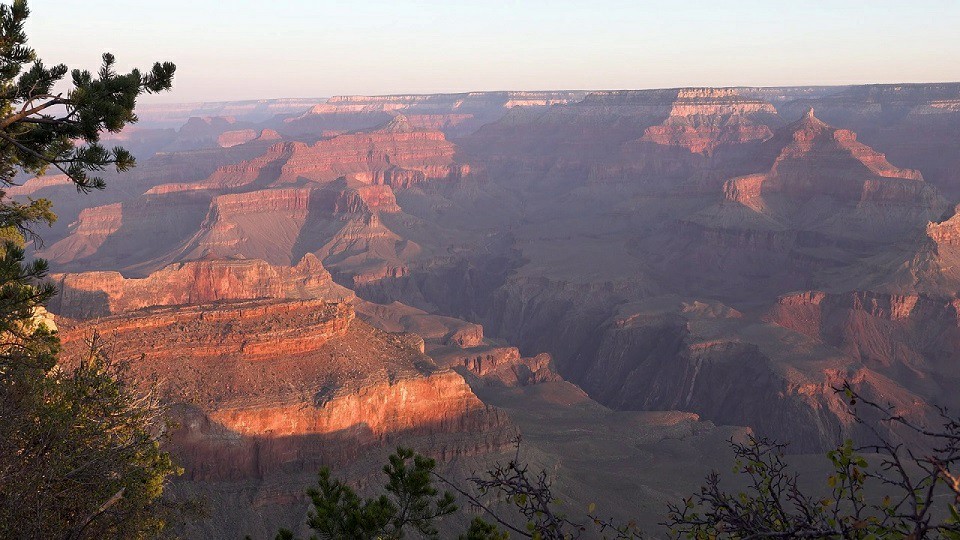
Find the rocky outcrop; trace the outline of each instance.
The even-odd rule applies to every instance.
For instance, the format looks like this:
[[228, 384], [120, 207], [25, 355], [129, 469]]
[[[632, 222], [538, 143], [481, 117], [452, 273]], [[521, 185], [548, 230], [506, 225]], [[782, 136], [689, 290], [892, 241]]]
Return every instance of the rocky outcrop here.
[[484, 342], [483, 327], [478, 324], [467, 324], [451, 330], [444, 338], [445, 344], [454, 345], [464, 349], [481, 346]]
[[236, 119], [230, 116], [207, 116], [201, 117], [195, 116], [190, 118], [182, 125], [178, 131], [176, 140], [178, 145], [182, 147], [196, 147], [213, 146], [226, 131], [239, 131]]
[[640, 141], [665, 146], [675, 146], [687, 149], [693, 153], [711, 154], [719, 146], [766, 140], [773, 135], [769, 124], [779, 124], [776, 110], [771, 104], [761, 100], [742, 96], [734, 89], [706, 89], [682, 89], [678, 91], [667, 118], [661, 125], [648, 127]]
[[[481, 445], [490, 444], [489, 449], [497, 449], [495, 437], [484, 442], [479, 430], [505, 427], [505, 420], [495, 411], [484, 406], [456, 372], [446, 371], [425, 376], [370, 383], [355, 389], [340, 389], [323, 396], [309, 408], [300, 403], [288, 405], [221, 409], [208, 414], [211, 421], [242, 437], [262, 437], [267, 434], [275, 439], [316, 437], [320, 441], [324, 435], [347, 435], [341, 443], [344, 447], [332, 449], [330, 457], [343, 459], [335, 452], [344, 452], [354, 455], [360, 448], [418, 432], [433, 433], [474, 433]], [[256, 475], [269, 474], [269, 457], [261, 454], [252, 461], [259, 470], [249, 471]], [[324, 452], [314, 450], [313, 459], [318, 461]], [[469, 447], [459, 451], [476, 452], [477, 448]], [[457, 453], [457, 448], [448, 448], [451, 457]]]
[[272, 264], [283, 265], [293, 264], [306, 253], [313, 253], [322, 258], [349, 253], [359, 249], [366, 253], [368, 242], [382, 242], [399, 245], [376, 250], [381, 256], [394, 249], [416, 250], [412, 243], [404, 241], [383, 225], [378, 217], [380, 213], [396, 213], [400, 210], [390, 186], [365, 184], [341, 179], [319, 188], [315, 187], [270, 189], [215, 196], [200, 228], [175, 256], [182, 260], [235, 257], [264, 260]]
[[699, 117], [684, 117], [676, 119], [672, 117], [663, 125], [647, 128], [642, 139], [643, 142], [651, 142], [664, 146], [676, 146], [685, 148], [694, 153], [712, 153], [718, 146], [726, 144], [737, 144], [770, 138], [771, 130], [765, 125], [759, 125], [737, 118], [726, 118], [710, 116], [705, 118]]
[[960, 83], [948, 83], [902, 84], [878, 84], [838, 87], [819, 96], [801, 97], [783, 104], [782, 108], [796, 111], [800, 108], [814, 106], [833, 121], [848, 123], [855, 119], [876, 121], [908, 116], [919, 117], [952, 113], [960, 111]]
[[323, 104], [315, 106], [309, 113], [314, 115], [339, 112], [378, 111], [390, 112], [401, 111], [413, 113], [469, 113], [487, 115], [515, 107], [541, 107], [569, 103], [581, 99], [586, 92], [565, 91], [521, 92], [509, 91], [507, 92], [476, 92], [456, 94], [435, 94], [372, 96], [336, 96], [329, 99]]
[[887, 155], [892, 162], [921, 170], [926, 181], [936, 186], [951, 200], [960, 199], [960, 118], [957, 105], [960, 101], [960, 83], [930, 83], [926, 84], [877, 84], [835, 88], [823, 95], [789, 101], [779, 106], [783, 115], [799, 115], [807, 107], [815, 107], [819, 116], [830, 123], [856, 131], [863, 141]]
[[542, 353], [532, 357], [523, 357], [518, 348], [493, 344], [484, 338], [483, 326], [458, 319], [431, 314], [397, 302], [388, 305], [374, 304], [358, 299], [357, 304], [361, 317], [379, 327], [418, 333], [421, 337], [425, 352], [440, 366], [453, 369], [462, 374], [475, 388], [493, 386], [518, 387], [562, 380], [556, 370], [550, 355]]
[[[731, 295], [749, 295], [766, 290], [778, 294], [787, 290], [813, 287], [822, 271], [825, 280], [839, 281], [836, 267], [860, 265], [865, 257], [890, 251], [891, 241], [915, 242], [931, 219], [942, 214], [946, 204], [936, 189], [925, 182], [917, 171], [898, 168], [887, 161], [883, 155], [857, 141], [854, 133], [826, 125], [810, 111], [801, 119], [777, 131], [775, 135], [758, 147], [756, 161], [769, 163], [767, 171], [742, 175], [726, 181], [721, 188], [723, 200], [679, 219], [674, 228], [663, 228], [660, 240], [645, 239], [643, 249], [663, 250], [666, 256], [655, 263], [668, 279], [679, 276], [696, 264], [711, 268], [718, 281], [726, 281]], [[679, 238], [687, 247], [681, 251], [666, 249]]]
[[146, 195], [174, 193], [179, 191], [202, 190], [226, 190], [268, 185], [274, 181], [284, 160], [289, 159], [292, 152], [292, 143], [277, 143], [270, 146], [265, 153], [253, 159], [219, 167], [210, 177], [198, 182], [167, 184], [157, 186], [148, 191]]
[[251, 141], [257, 137], [257, 132], [252, 129], [228, 131], [220, 134], [217, 140], [217, 144], [221, 147], [231, 147]]
[[678, 90], [670, 112], [670, 117], [677, 117], [701, 115], [707, 116], [746, 115], [757, 113], [776, 115], [776, 110], [773, 105], [763, 100], [742, 95], [737, 88], [684, 88]]
[[415, 130], [402, 115], [396, 115], [384, 126], [374, 131], [346, 134], [309, 145], [294, 143], [290, 157], [284, 163], [277, 181], [282, 184], [292, 182], [302, 178], [318, 182], [327, 182], [342, 176], [364, 179], [371, 183], [387, 184], [393, 187], [404, 187], [430, 179], [439, 179], [462, 176], [470, 171], [454, 163], [455, 146], [447, 140], [442, 132]]
[[465, 109], [483, 104], [494, 104], [505, 107], [524, 106], [542, 106], [567, 103], [582, 98], [585, 92], [567, 91], [509, 91], [505, 92], [475, 92], [455, 94], [419, 94], [376, 96], [336, 96], [329, 99], [322, 105], [316, 107], [311, 111], [315, 113], [330, 110], [356, 109], [363, 107], [372, 107], [384, 110], [399, 110], [432, 107], [437, 109], [446, 108], [454, 109], [459, 108]]
[[246, 143], [254, 140], [265, 141], [282, 139], [280, 134], [271, 129], [256, 130], [252, 129], [244, 129], [240, 130], [228, 131], [221, 133], [217, 140], [218, 145], [222, 147], [231, 147]]
[[392, 189], [386, 185], [358, 185], [351, 186], [345, 180], [342, 185], [334, 185], [322, 190], [314, 190], [313, 195], [315, 207], [325, 212], [336, 215], [349, 214], [363, 214], [375, 212], [393, 213], [400, 212], [400, 208], [397, 204], [395, 195]]
[[569, 309], [563, 306], [572, 289], [564, 291], [542, 290], [526, 299], [505, 296], [494, 317], [504, 317], [508, 327], [525, 329], [508, 335], [523, 348], [547, 350], [555, 355], [560, 375], [579, 384], [592, 398], [615, 410], [687, 410], [720, 424], [747, 425], [760, 434], [789, 442], [795, 452], [820, 451], [833, 445], [840, 436], [871, 437], [869, 430], [851, 423], [844, 404], [832, 389], [847, 380], [866, 394], [895, 403], [899, 410], [919, 421], [929, 420], [933, 412], [924, 402], [924, 392], [829, 344], [775, 324], [766, 324], [721, 305], [657, 298], [619, 305], [614, 314], [604, 319], [604, 306], [614, 305], [606, 298]]
[[308, 217], [312, 190], [307, 188], [266, 190], [215, 196], [211, 201], [207, 215], [199, 229], [182, 250], [182, 257], [186, 259], [240, 257], [265, 260], [273, 264], [293, 264], [293, 247]]
[[44, 248], [40, 255], [58, 264], [61, 270], [85, 270], [123, 268], [156, 259], [173, 250], [194, 233], [202, 222], [209, 206], [209, 198], [195, 193], [179, 195], [175, 203], [165, 196], [145, 196], [132, 201], [90, 208], [82, 211], [77, 221], [70, 226], [70, 233], [67, 237]]
[[[111, 340], [132, 340], [128, 347], [143, 347], [146, 355], [155, 362], [162, 362], [164, 357], [184, 355], [202, 361], [215, 358], [242, 357], [249, 360], [265, 358], [271, 355], [296, 355], [314, 352], [332, 339], [345, 335], [354, 317], [353, 309], [346, 303], [332, 303], [322, 300], [281, 302], [272, 300], [252, 301], [220, 306], [158, 307], [126, 317], [122, 316], [96, 321], [96, 330]], [[71, 344], [83, 330], [77, 330], [64, 338], [64, 344]], [[170, 339], [170, 332], [179, 332], [178, 339]], [[175, 366], [164, 366], [157, 369], [168, 370]], [[214, 393], [224, 391], [218, 388]]]
[[[210, 177], [198, 182], [162, 185], [149, 190], [148, 195], [194, 190], [247, 190], [301, 183], [305, 180], [325, 184], [344, 177], [366, 184], [391, 186], [396, 189], [405, 188], [430, 180], [441, 179], [459, 179], [470, 174], [470, 165], [454, 162], [455, 146], [446, 139], [442, 132], [417, 130], [403, 115], [397, 115], [375, 130], [340, 135], [318, 141], [312, 145], [300, 142], [277, 143], [270, 146], [267, 152], [253, 159], [234, 164], [221, 166]], [[264, 130], [255, 140], [261, 143], [275, 138], [275, 132]]]
[[960, 301], [953, 299], [938, 299], [916, 294], [894, 294], [865, 291], [838, 293], [809, 291], [782, 296], [765, 317], [771, 321], [834, 347], [873, 370], [910, 389], [930, 402], [951, 407], [959, 406], [952, 389], [958, 381], [954, 368], [960, 359]]
[[246, 215], [252, 213], [270, 213], [275, 212], [287, 215], [296, 215], [306, 212], [309, 205], [310, 189], [277, 189], [257, 192], [221, 195], [214, 198], [211, 211], [216, 213], [207, 219], [212, 219]]
[[776, 148], [777, 154], [770, 172], [731, 180], [725, 187], [725, 194], [728, 199], [756, 209], [762, 209], [764, 196], [784, 195], [800, 202], [815, 196], [829, 196], [845, 202], [886, 202], [931, 203], [937, 195], [924, 183], [918, 171], [897, 168], [889, 163], [883, 155], [857, 141], [855, 133], [845, 130], [832, 128], [815, 117], [811, 108], [803, 117], [780, 132], [767, 146], [772, 150]]
[[[363, 448], [420, 434], [460, 434], [461, 445], [422, 449], [429, 452], [441, 451], [450, 456], [499, 448], [506, 440], [509, 429], [504, 417], [478, 400], [459, 374], [439, 368], [402, 336], [384, 333], [354, 319], [354, 311], [348, 304], [319, 301], [283, 301], [273, 300], [216, 305], [150, 309], [99, 320], [95, 325], [117, 358], [135, 358], [130, 366], [141, 376], [166, 381], [167, 399], [178, 404], [181, 426], [171, 436], [172, 449], [186, 469], [188, 480], [249, 481], [315, 470], [319, 465], [354, 458]], [[78, 350], [92, 327], [72, 323], [60, 330], [66, 352]]]
[[430, 131], [455, 132], [460, 128], [474, 119], [473, 114], [405, 114], [410, 125], [418, 129]]
[[950, 213], [949, 217], [943, 216], [946, 218], [936, 222], [931, 221], [926, 228], [926, 235], [938, 246], [960, 246], [960, 207], [955, 207]]
[[50, 175], [40, 176], [30, 178], [20, 185], [7, 186], [4, 190], [6, 195], [13, 198], [30, 196], [43, 189], [58, 186], [68, 186], [73, 183], [68, 176], [61, 174], [52, 174]]
[[[64, 260], [68, 258], [83, 258], [96, 252], [103, 244], [107, 238], [117, 232], [123, 223], [123, 212], [121, 203], [117, 203], [103, 206], [85, 209], [81, 211], [70, 238], [62, 243], [54, 246], [53, 260]], [[61, 255], [61, 251], [66, 253]]]
[[51, 301], [50, 307], [56, 314], [77, 319], [99, 318], [155, 306], [167, 306], [261, 299], [321, 299], [329, 301], [344, 301], [353, 297], [353, 292], [334, 284], [330, 275], [315, 256], [308, 254], [295, 267], [273, 266], [261, 260], [203, 260], [172, 264], [144, 278], [124, 278], [119, 272], [93, 272], [53, 276], [59, 295]]
[[[141, 241], [121, 246], [116, 243], [129, 232], [150, 237], [150, 259], [165, 247], [189, 237], [203, 217], [209, 204], [209, 197], [177, 196], [175, 201], [164, 199], [160, 193], [143, 194], [158, 185], [193, 181], [207, 177], [222, 165], [249, 159], [266, 151], [267, 143], [254, 142], [229, 148], [187, 150], [163, 153], [150, 157], [137, 153], [138, 167], [119, 178], [114, 172], [104, 171], [105, 182], [113, 188], [78, 197], [73, 183], [59, 182], [37, 184], [28, 196], [54, 201], [58, 220], [50, 230], [44, 230], [42, 256], [65, 266], [85, 261], [69, 270], [111, 269], [124, 267], [121, 261], [141, 252], [148, 246]], [[103, 252], [93, 259], [86, 259], [90, 249], [101, 244], [101, 227], [93, 222], [118, 213], [116, 203], [121, 205], [119, 212], [125, 216], [120, 231], [102, 246]], [[93, 235], [87, 239], [85, 231], [90, 231]]]
[[518, 349], [514, 347], [483, 347], [470, 351], [466, 351], [462, 354], [455, 354], [445, 358], [449, 362], [452, 358], [461, 362], [458, 367], [482, 380], [486, 384], [496, 384], [506, 386], [525, 386], [547, 382], [562, 380], [553, 368], [551, 355], [544, 353], [539, 354], [533, 357], [522, 357]]
[[[479, 388], [522, 383], [521, 364], [536, 374], [547, 361], [535, 355], [549, 351], [555, 370], [613, 409], [685, 409], [711, 421], [748, 425], [765, 434], [798, 439], [803, 449], [822, 449], [839, 433], [852, 433], [828, 387], [847, 378], [913, 412], [946, 391], [931, 378], [952, 381], [947, 370], [954, 344], [949, 305], [960, 288], [960, 252], [948, 203], [927, 180], [956, 170], [957, 117], [944, 84], [921, 91], [905, 84], [902, 88], [677, 89], [558, 95], [480, 94], [335, 98], [305, 115], [265, 123], [284, 135], [283, 143], [250, 142], [195, 153], [206, 174], [179, 173], [174, 162], [164, 164], [165, 185], [147, 195], [157, 206], [121, 204], [119, 228], [107, 208], [85, 215], [73, 244], [56, 245], [76, 270], [88, 265], [139, 276], [177, 261], [232, 257], [263, 260], [278, 267], [294, 265], [308, 252], [321, 260], [337, 282], [355, 288], [365, 299], [414, 305], [419, 311], [373, 309], [362, 317], [425, 338], [409, 346], [455, 368]], [[826, 299], [786, 306], [786, 296], [808, 290], [822, 291]], [[863, 99], [827, 105], [833, 95], [859, 93]], [[147, 189], [162, 182], [155, 177], [137, 185]], [[484, 323], [487, 336], [467, 322]], [[187, 204], [201, 209], [177, 214]], [[812, 103], [818, 114], [803, 115]]]
[[551, 182], [553, 189], [570, 189], [582, 183], [586, 174], [601, 194], [614, 190], [622, 192], [671, 193], [707, 181], [714, 190], [722, 179], [711, 178], [719, 174], [743, 174], [744, 154], [771, 135], [772, 129], [782, 124], [773, 106], [764, 100], [740, 95], [736, 89], [676, 89], [590, 92], [582, 101], [540, 110], [517, 110], [498, 122], [485, 126], [458, 143], [471, 155], [482, 156], [484, 167], [502, 168], [508, 176], [517, 170], [527, 172], [531, 179], [523, 182]]

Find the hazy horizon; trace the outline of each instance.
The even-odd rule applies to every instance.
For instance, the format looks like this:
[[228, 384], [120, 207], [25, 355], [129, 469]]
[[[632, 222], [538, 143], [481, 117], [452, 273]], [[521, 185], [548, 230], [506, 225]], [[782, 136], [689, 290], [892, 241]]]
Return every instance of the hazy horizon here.
[[374, 97], [463, 94], [477, 93], [518, 92], [607, 92], [630, 91], [665, 90], [691, 88], [787, 88], [866, 86], [898, 86], [948, 84], [960, 84], [960, 80], [937, 80], [935, 81], [907, 81], [868, 83], [809, 84], [781, 85], [728, 85], [724, 86], [706, 85], [696, 85], [661, 87], [627, 88], [540, 88], [536, 89], [520, 88], [431, 92], [392, 92], [375, 94], [371, 93], [337, 93], [319, 96], [265, 96], [231, 99], [221, 99], [217, 98], [188, 101], [172, 100], [150, 100], [148, 95], [145, 101], [146, 105], [177, 105], [258, 101], [305, 100], [325, 100], [339, 96], [363, 96]]
[[[694, 0], [681, 6], [659, 1], [636, 5], [618, 0], [605, 0], [589, 6], [570, 2], [493, 2], [482, 5], [455, 5], [434, 1], [363, 2], [348, 6], [330, 2], [282, 1], [265, 8], [263, 4], [239, 0], [226, 9], [211, 0], [172, 0], [160, 8], [111, 0], [31, 2], [30, 41], [47, 64], [62, 62], [72, 67], [95, 68], [102, 51], [115, 52], [121, 67], [148, 66], [154, 60], [171, 60], [179, 65], [174, 93], [144, 98], [145, 104], [316, 97], [350, 94], [375, 95], [510, 90], [584, 90], [664, 88], [699, 86], [820, 86], [852, 84], [960, 81], [960, 42], [953, 34], [960, 21], [960, 3], [936, 0], [904, 4], [896, 2], [813, 2], [775, 7], [754, 0], [729, 6]], [[69, 26], [48, 21], [71, 21]]]

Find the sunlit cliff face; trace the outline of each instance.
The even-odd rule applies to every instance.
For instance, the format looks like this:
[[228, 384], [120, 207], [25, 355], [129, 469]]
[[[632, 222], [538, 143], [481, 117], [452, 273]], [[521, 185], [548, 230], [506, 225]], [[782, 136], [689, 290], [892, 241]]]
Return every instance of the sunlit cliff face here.
[[[325, 454], [312, 446], [325, 439], [340, 441], [328, 459], [342, 459], [342, 452], [381, 442], [401, 433], [462, 433], [466, 438], [464, 451], [474, 451], [474, 446], [493, 448], [505, 441], [485, 432], [507, 428], [506, 420], [482, 403], [458, 373], [438, 367], [422, 350], [422, 339], [412, 335], [384, 333], [356, 319], [350, 304], [313, 300], [259, 300], [186, 307], [153, 308], [100, 319], [96, 327], [112, 345], [112, 354], [124, 359], [140, 353], [130, 366], [143, 378], [164, 381], [172, 399], [183, 404], [183, 425], [172, 433], [171, 443], [187, 461], [206, 471], [213, 465], [207, 461], [234, 454], [240, 442], [247, 462], [217, 466], [228, 478], [239, 474], [230, 467], [248, 467], [260, 441], [289, 455], [278, 462], [260, 461], [258, 475], [277, 473], [282, 462], [292, 459], [304, 468], [315, 467]], [[80, 348], [91, 326], [73, 323], [65, 325], [62, 341], [68, 350]], [[307, 454], [315, 455], [310, 460], [295, 457]]]

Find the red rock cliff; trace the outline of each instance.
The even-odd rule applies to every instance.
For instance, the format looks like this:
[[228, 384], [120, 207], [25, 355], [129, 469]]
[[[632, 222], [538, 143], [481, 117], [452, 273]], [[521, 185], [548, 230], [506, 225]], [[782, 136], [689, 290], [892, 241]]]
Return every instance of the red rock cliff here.
[[268, 298], [285, 299], [322, 299], [330, 301], [348, 300], [354, 296], [352, 292], [333, 283], [330, 275], [315, 256], [309, 254], [295, 267], [274, 266], [260, 260], [204, 260], [172, 264], [144, 278], [127, 279], [117, 272], [92, 272], [54, 276], [60, 294], [51, 303], [51, 308], [56, 314], [74, 318], [102, 317], [154, 306], [195, 304]]
[[[500, 447], [506, 440], [506, 420], [497, 411], [482, 404], [459, 374], [439, 368], [404, 336], [384, 333], [354, 319], [353, 309], [347, 304], [318, 301], [278, 301], [272, 300], [208, 306], [152, 309], [100, 320], [95, 324], [116, 358], [132, 358], [131, 367], [140, 378], [165, 380], [169, 399], [184, 404], [180, 409], [182, 427], [173, 434], [172, 444], [190, 479], [248, 480], [314, 469], [320, 464], [355, 456], [364, 446], [416, 434], [459, 434], [459, 444], [424, 450], [454, 454]], [[63, 343], [68, 356], [79, 350], [92, 327], [67, 321], [61, 328]]]

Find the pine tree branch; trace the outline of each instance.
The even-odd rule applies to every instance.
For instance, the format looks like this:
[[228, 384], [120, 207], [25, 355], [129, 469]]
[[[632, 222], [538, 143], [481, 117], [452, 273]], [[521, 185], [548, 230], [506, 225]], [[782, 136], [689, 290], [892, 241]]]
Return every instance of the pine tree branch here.
[[51, 100], [26, 110], [22, 110], [15, 114], [9, 116], [2, 121], [0, 121], [0, 129], [4, 129], [17, 122], [46, 109], [58, 105], [70, 104], [70, 100], [64, 100], [58, 95]]
[[61, 118], [54, 118], [41, 117], [37, 118], [25, 118], [19, 121], [22, 123], [27, 123], [51, 125], [61, 125], [65, 124], [72, 125], [77, 125], [78, 122], [67, 117]]
[[68, 170], [61, 166], [61, 163], [69, 163], [69, 160], [58, 160], [47, 157], [15, 140], [0, 129], [0, 138], [12, 144], [22, 151], [23, 151], [37, 158], [54, 166], [69, 178], [74, 179], [74, 177]]

